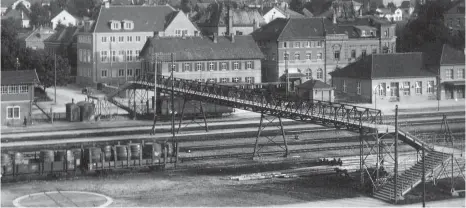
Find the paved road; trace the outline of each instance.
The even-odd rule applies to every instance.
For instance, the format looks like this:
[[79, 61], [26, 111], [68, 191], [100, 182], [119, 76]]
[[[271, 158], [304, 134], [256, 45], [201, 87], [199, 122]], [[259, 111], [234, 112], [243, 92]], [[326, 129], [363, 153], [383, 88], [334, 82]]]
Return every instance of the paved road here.
[[[406, 205], [400, 205], [396, 206], [373, 198], [367, 197], [357, 197], [355, 198], [348, 198], [332, 200], [327, 200], [296, 204], [290, 204], [286, 206], [279, 206], [282, 207], [417, 207], [421, 208], [423, 203], [418, 203]], [[457, 199], [444, 200], [440, 201], [426, 202], [426, 207], [465, 207], [465, 198], [455, 198]]]

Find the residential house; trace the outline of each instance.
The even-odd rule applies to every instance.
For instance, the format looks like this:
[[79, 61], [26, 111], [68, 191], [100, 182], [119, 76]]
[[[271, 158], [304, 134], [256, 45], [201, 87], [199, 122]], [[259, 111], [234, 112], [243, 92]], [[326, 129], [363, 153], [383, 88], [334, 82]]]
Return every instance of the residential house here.
[[30, 12], [22, 6], [20, 7], [15, 8], [17, 9], [11, 9], [6, 12], [1, 18], [4, 19], [12, 19], [18, 22], [22, 28], [28, 28], [31, 26], [30, 23]]
[[[325, 73], [329, 73], [338, 68], [344, 67], [350, 63], [355, 61], [360, 58], [370, 54], [385, 53], [394, 53], [396, 49], [396, 38], [395, 31], [396, 25], [385, 20], [381, 20], [375, 17], [369, 16], [365, 16], [347, 21], [339, 21], [334, 18], [333, 21], [326, 19], [324, 20], [325, 34], [325, 46], [324, 50], [325, 56], [325, 65], [324, 69]], [[330, 83], [330, 76], [325, 76], [326, 83]]]
[[[169, 69], [173, 69], [174, 77], [185, 79], [195, 80], [201, 82], [221, 83], [225, 84], [232, 83], [238, 84], [245, 83], [249, 84], [262, 82], [261, 77], [261, 61], [263, 54], [251, 36], [235, 36], [234, 34], [229, 37], [225, 36], [201, 37], [168, 38], [156, 37], [149, 39], [142, 50], [140, 55], [143, 59], [143, 68], [144, 73], [155, 71], [153, 63], [157, 60], [166, 60], [161, 64], [157, 64], [159, 73], [166, 76], [170, 76], [171, 72]], [[165, 57], [155, 57], [153, 53], [165, 54]], [[174, 65], [172, 65], [170, 56], [173, 52]]]
[[132, 5], [117, 6], [106, 3], [101, 8], [96, 22], [94, 24], [92, 20], [86, 22], [81, 32], [78, 33], [77, 48], [78, 53], [77, 74], [76, 82], [80, 85], [93, 86], [98, 83], [121, 84], [128, 80], [132, 80], [136, 76], [140, 74], [141, 65], [139, 58], [139, 54], [147, 39], [155, 36], [164, 37], [177, 36], [175, 37], [190, 36], [195, 36], [199, 35], [199, 31], [196, 26], [192, 23], [182, 11], [177, 11], [169, 5], [165, 6], [156, 6], [146, 5], [142, 6]]
[[30, 35], [25, 38], [25, 46], [34, 50], [39, 49], [45, 49], [45, 46], [44, 41], [55, 33], [55, 32], [52, 28], [46, 27], [40, 27], [36, 29], [35, 29]]
[[58, 24], [60, 24], [66, 26], [75, 26], [78, 24], [79, 20], [79, 18], [75, 17], [65, 10], [63, 10], [53, 18], [51, 20], [53, 30], [54, 29], [56, 28]]
[[283, 19], [279, 18], [274, 20], [253, 33], [253, 37], [266, 57], [263, 61], [262, 76], [263, 82], [284, 82], [288, 75], [291, 83], [290, 89], [294, 90], [296, 86], [308, 80], [312, 79], [324, 81], [326, 79], [325, 64], [324, 60], [325, 56], [325, 50], [324, 27], [322, 18], [313, 18]]
[[73, 27], [67, 27], [59, 28], [55, 33], [44, 40], [45, 50], [51, 53], [55, 53], [67, 58], [69, 62], [71, 67], [71, 71], [72, 75], [76, 76], [77, 66], [77, 41], [78, 33], [82, 27]]
[[1, 70], [1, 125], [10, 125], [14, 126], [23, 125], [24, 119], [25, 117], [30, 122], [32, 111], [32, 104], [34, 100], [34, 85], [39, 84], [39, 80], [35, 70], [18, 70], [7, 71]]
[[319, 80], [309, 80], [300, 85], [296, 86], [298, 96], [305, 99], [316, 100], [332, 102], [334, 102], [334, 88], [331, 86]]
[[210, 4], [208, 9], [201, 15], [195, 21], [197, 25], [201, 30], [203, 35], [212, 35], [216, 33], [220, 35], [230, 35], [232, 32], [236, 35], [248, 35], [265, 24], [264, 19], [257, 9], [251, 9], [247, 8], [241, 9], [230, 9], [226, 6], [218, 3], [213, 3], [215, 4]]
[[352, 63], [345, 67], [332, 72], [332, 84], [341, 95], [348, 101], [354, 101], [385, 104], [393, 102], [408, 103], [421, 103], [428, 100], [436, 100], [436, 94], [435, 90], [436, 80], [436, 74], [425, 69], [422, 52], [412, 52], [410, 53], [378, 54], [374, 54], [367, 56], [356, 62]]
[[461, 50], [456, 49], [446, 44], [443, 46], [442, 53], [440, 61], [440, 69], [439, 73], [440, 81], [440, 100], [449, 99], [465, 99], [465, 52]]
[[287, 8], [282, 9], [278, 7], [274, 6], [275, 7], [271, 7], [262, 9], [262, 13], [265, 23], [268, 23], [277, 18], [302, 18], [305, 16], [304, 15]]
[[465, 25], [465, 1], [461, 1], [447, 11], [444, 15], [444, 24], [452, 31], [457, 31], [462, 34], [463, 38], [464, 37]]

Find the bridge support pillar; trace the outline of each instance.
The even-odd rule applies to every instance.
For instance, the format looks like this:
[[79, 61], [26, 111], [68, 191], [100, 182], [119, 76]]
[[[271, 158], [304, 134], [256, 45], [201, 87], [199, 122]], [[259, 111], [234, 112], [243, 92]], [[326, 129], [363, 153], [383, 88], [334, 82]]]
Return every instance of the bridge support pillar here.
[[[191, 100], [187, 97], [186, 96], [183, 100], [183, 105], [180, 118], [179, 119], [179, 123], [177, 131], [177, 133], [179, 133], [182, 125], [182, 121], [183, 121], [185, 115], [186, 105], [188, 103], [194, 107], [194, 109], [199, 110], [200, 114], [202, 115], [204, 127], [206, 132], [208, 132], [208, 126], [204, 110], [202, 101], [199, 101], [198, 107], [195, 100], [194, 104], [193, 102], [188, 102]], [[197, 124], [202, 127], [203, 125], [197, 121], [195, 119], [195, 115], [192, 115], [191, 118], [191, 122], [189, 123], [186, 123], [184, 127], [188, 126], [191, 123], [193, 123]]]
[[[264, 147], [273, 146], [277, 146], [283, 150], [285, 151], [284, 156], [284, 157], [288, 157], [289, 153], [286, 136], [283, 125], [281, 117], [281, 115], [273, 116], [272, 117], [274, 118], [266, 117], [264, 112], [262, 110], [261, 115], [260, 124], [259, 126], [257, 135], [253, 154], [253, 158], [262, 156], [260, 155], [261, 151]], [[260, 145], [259, 142], [260, 137], [261, 139], [261, 134], [264, 129], [268, 126], [274, 126], [273, 123], [277, 117], [279, 122], [279, 126], [275, 126], [280, 130], [280, 134], [278, 135], [270, 136], [264, 136], [267, 140], [267, 144]], [[274, 141], [275, 138], [280, 135], [282, 135], [281, 136], [283, 140], [283, 144]], [[273, 143], [270, 146], [269, 143]]]

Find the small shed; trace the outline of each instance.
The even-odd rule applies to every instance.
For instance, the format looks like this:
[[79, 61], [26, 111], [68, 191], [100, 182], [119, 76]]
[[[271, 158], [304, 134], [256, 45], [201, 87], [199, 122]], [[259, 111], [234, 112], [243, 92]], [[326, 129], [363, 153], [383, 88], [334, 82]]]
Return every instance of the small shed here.
[[309, 99], [325, 101], [333, 102], [334, 100], [334, 88], [331, 86], [319, 80], [313, 80], [311, 79], [297, 86], [296, 85], [298, 95], [302, 98]]
[[72, 102], [65, 105], [66, 107], [66, 120], [72, 122], [80, 121], [80, 107], [76, 104], [74, 103], [74, 99], [72, 99]]

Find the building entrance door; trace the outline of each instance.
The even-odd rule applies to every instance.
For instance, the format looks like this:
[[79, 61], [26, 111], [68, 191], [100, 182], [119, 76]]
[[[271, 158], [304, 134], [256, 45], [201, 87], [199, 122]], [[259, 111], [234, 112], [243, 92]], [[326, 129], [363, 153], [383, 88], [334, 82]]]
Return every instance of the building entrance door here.
[[397, 82], [391, 82], [390, 85], [390, 96], [393, 97], [394, 97], [398, 98], [399, 96], [399, 83]]
[[464, 86], [457, 86], [456, 91], [457, 89], [457, 98], [460, 99], [464, 99], [465, 97], [465, 90]]
[[454, 99], [454, 89], [451, 87], [445, 87], [445, 98], [448, 99]]

